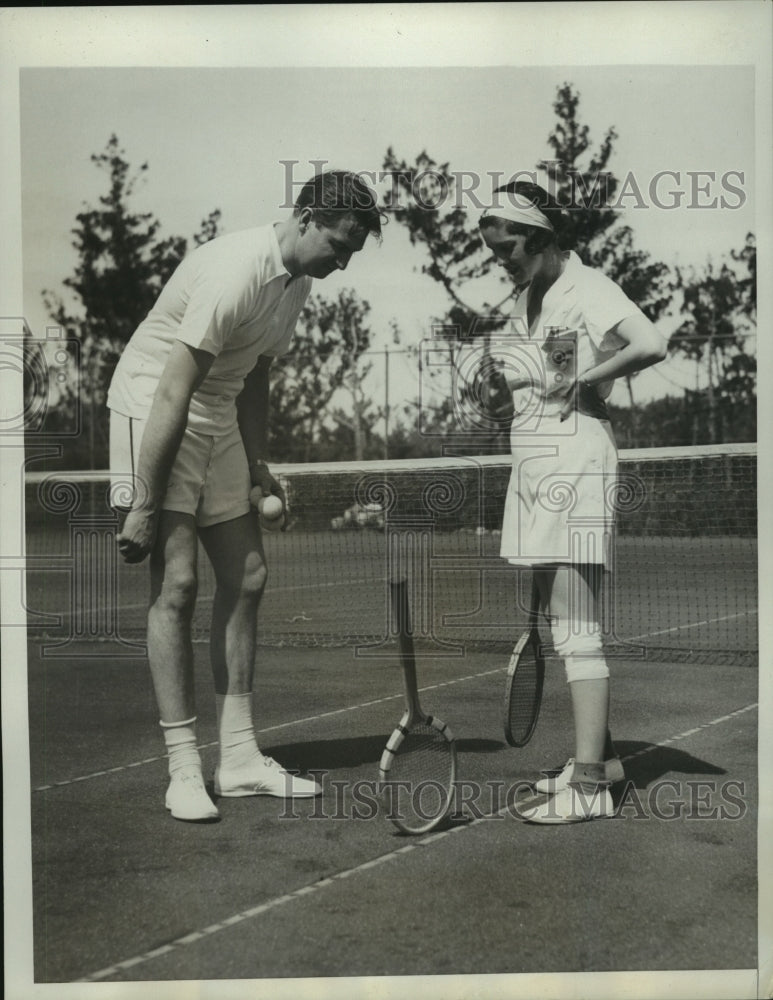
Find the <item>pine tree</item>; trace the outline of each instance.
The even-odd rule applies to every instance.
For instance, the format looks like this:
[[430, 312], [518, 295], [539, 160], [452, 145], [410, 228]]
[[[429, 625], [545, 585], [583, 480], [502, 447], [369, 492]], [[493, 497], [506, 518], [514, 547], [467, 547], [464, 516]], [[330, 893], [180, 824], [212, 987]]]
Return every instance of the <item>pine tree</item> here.
[[[446, 314], [434, 322], [457, 334], [457, 358], [464, 355], [464, 345], [477, 340], [481, 345], [481, 380], [461, 391], [479, 407], [488, 407], [492, 432], [487, 440], [478, 437], [478, 450], [505, 446], [510, 413], [503, 398], [496, 365], [488, 356], [487, 339], [504, 324], [513, 289], [507, 277], [501, 276], [502, 294], [493, 304], [473, 305], [481, 282], [492, 270], [493, 262], [475, 226], [471, 226], [467, 213], [457, 206], [456, 178], [447, 163], [438, 163], [425, 150], [412, 166], [389, 149], [383, 166], [394, 175], [396, 188], [387, 202], [396, 220], [407, 228], [412, 244], [424, 247], [429, 259], [421, 271], [442, 285], [451, 300]], [[618, 133], [610, 126], [595, 152], [591, 147], [590, 128], [579, 121], [580, 95], [567, 82], [558, 88], [553, 108], [557, 121], [547, 140], [553, 156], [535, 165], [546, 173], [552, 191], [562, 203], [571, 206], [572, 244], [585, 263], [600, 269], [619, 284], [653, 322], [663, 313], [673, 297], [668, 268], [637, 248], [631, 227], [620, 224], [616, 211], [609, 206], [620, 185], [609, 167]], [[422, 174], [427, 180], [417, 191], [412, 182]], [[529, 165], [513, 164], [516, 170], [526, 171]], [[631, 379], [627, 379], [632, 400]]]
[[[364, 457], [368, 424], [379, 418], [370, 413], [370, 402], [364, 394], [361, 383], [371, 369], [360, 361], [371, 345], [372, 332], [366, 321], [371, 304], [359, 298], [353, 289], [342, 289], [335, 300], [313, 295], [309, 297], [300, 316], [291, 351], [272, 366], [270, 422], [270, 445], [272, 457], [286, 461], [319, 461], [321, 434], [328, 441], [324, 459]], [[347, 392], [352, 401], [351, 413], [338, 408], [329, 415], [351, 438], [351, 447], [347, 447], [341, 434], [332, 438], [329, 431], [323, 434], [323, 417], [339, 391]], [[331, 454], [331, 439], [345, 454]]]
[[[46, 289], [42, 295], [51, 320], [80, 342], [80, 368], [78, 380], [62, 390], [51, 416], [55, 422], [57, 407], [61, 411], [81, 405], [89, 444], [84, 454], [83, 443], [70, 460], [95, 468], [106, 468], [108, 461], [106, 394], [118, 358], [137, 326], [145, 318], [163, 287], [188, 250], [187, 240], [178, 236], [160, 238], [161, 222], [152, 214], [132, 211], [131, 200], [149, 168], [146, 162], [133, 172], [117, 137], [112, 134], [103, 152], [91, 156], [92, 163], [107, 176], [108, 192], [99, 198], [99, 207], [86, 206], [76, 217], [72, 244], [79, 258], [73, 275], [62, 282], [72, 295], [73, 304], [66, 304], [60, 295]], [[220, 213], [217, 209], [204, 220], [193, 241], [198, 245], [217, 235]]]

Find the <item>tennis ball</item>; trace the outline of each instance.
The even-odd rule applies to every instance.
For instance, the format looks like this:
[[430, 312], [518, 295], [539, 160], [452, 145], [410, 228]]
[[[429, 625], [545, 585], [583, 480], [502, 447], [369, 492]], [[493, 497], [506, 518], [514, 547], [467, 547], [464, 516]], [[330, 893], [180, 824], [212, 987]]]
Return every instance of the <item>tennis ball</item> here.
[[260, 499], [257, 506], [260, 514], [265, 520], [270, 521], [276, 520], [282, 516], [284, 509], [282, 501], [279, 496], [270, 495]]
[[260, 486], [255, 486], [250, 490], [249, 497], [249, 501], [252, 507], [259, 509], [262, 500], [264, 496], [263, 491]]

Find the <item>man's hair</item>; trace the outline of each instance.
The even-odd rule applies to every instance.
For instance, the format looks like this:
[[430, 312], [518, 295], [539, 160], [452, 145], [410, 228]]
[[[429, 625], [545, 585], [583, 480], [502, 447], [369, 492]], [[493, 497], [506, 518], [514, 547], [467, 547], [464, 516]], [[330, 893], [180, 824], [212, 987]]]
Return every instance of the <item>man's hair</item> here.
[[[504, 223], [507, 233], [524, 235], [528, 237], [524, 248], [527, 254], [534, 256], [553, 244], [560, 250], [568, 249], [574, 244], [573, 230], [566, 210], [539, 185], [525, 181], [509, 182], [497, 188], [494, 193], [516, 194], [528, 200], [542, 212], [553, 227], [553, 231], [511, 221]], [[482, 224], [492, 224], [495, 220], [495, 212], [488, 217], [484, 217]]]
[[357, 174], [340, 170], [321, 172], [303, 185], [296, 200], [293, 213], [296, 217], [305, 207], [312, 210], [314, 220], [323, 225], [334, 226], [344, 215], [351, 215], [358, 224], [377, 237], [381, 236], [382, 219], [386, 218], [378, 208], [376, 196]]

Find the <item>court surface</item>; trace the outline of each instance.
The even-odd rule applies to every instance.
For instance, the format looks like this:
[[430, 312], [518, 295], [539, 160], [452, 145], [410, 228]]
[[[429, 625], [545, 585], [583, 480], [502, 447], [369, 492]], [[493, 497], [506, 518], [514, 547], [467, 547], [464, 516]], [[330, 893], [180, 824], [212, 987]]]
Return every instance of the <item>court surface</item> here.
[[[373, 788], [384, 743], [402, 711], [401, 670], [392, 656], [355, 656], [351, 648], [261, 648], [255, 699], [262, 747], [290, 769], [322, 772], [323, 798], [292, 803], [266, 798], [219, 800], [222, 821], [207, 826], [176, 822], [163, 809], [166, 767], [147, 666], [142, 658], [40, 656], [40, 642], [29, 642], [29, 670], [35, 978], [40, 983], [404, 976], [757, 968], [756, 758], [757, 672], [748, 666], [613, 660], [613, 728], [630, 782], [618, 791], [618, 817], [569, 827], [532, 827], [517, 818], [516, 803], [530, 794], [524, 783], [568, 755], [571, 732], [568, 695], [559, 663], [549, 663], [542, 717], [532, 742], [520, 751], [505, 745], [499, 713], [507, 656], [478, 648], [457, 656], [417, 655], [424, 707], [447, 720], [458, 740], [460, 796], [448, 827], [425, 837], [404, 838], [378, 809]], [[214, 708], [205, 644], [195, 644], [200, 735], [207, 778], [215, 764]]]
[[[383, 996], [388, 982], [403, 996], [682, 998], [765, 996], [758, 982], [757, 584], [753, 460], [730, 457], [669, 467], [655, 462], [645, 499], [616, 541], [615, 588], [604, 596], [602, 614], [613, 681], [612, 728], [628, 777], [616, 790], [616, 818], [563, 827], [531, 826], [518, 817], [542, 768], [562, 763], [571, 752], [572, 721], [562, 666], [549, 658], [541, 719], [529, 746], [516, 751], [505, 743], [500, 709], [509, 651], [525, 620], [531, 581], [502, 564], [496, 530], [507, 470], [475, 465], [473, 490], [440, 467], [413, 480], [376, 476], [377, 487], [398, 496], [387, 526], [372, 530], [366, 507], [363, 530], [335, 529], [354, 498], [371, 498], [367, 475], [337, 487], [329, 475], [295, 489], [297, 520], [286, 534], [265, 537], [271, 577], [261, 610], [255, 705], [261, 747], [289, 769], [317, 775], [325, 790], [321, 798], [291, 803], [269, 798], [220, 799], [221, 821], [207, 826], [176, 822], [164, 810], [167, 766], [143, 645], [148, 568], [117, 565], [114, 518], [88, 506], [89, 494], [70, 486], [43, 502], [18, 570], [26, 572], [35, 982], [43, 984], [190, 984], [180, 996], [202, 996], [195, 984], [253, 983], [241, 996], [278, 998], [281, 983], [308, 979], [314, 995], [338, 996], [345, 985], [367, 983], [355, 996]], [[385, 566], [406, 570], [416, 637], [419, 688], [425, 710], [446, 720], [458, 740], [457, 798], [448, 823], [426, 837], [404, 837], [387, 818], [376, 788], [380, 754], [403, 709], [402, 678], [387, 617]], [[206, 644], [213, 583], [202, 560], [195, 642], [200, 744], [208, 781], [216, 755], [215, 713]], [[577, 973], [597, 973], [606, 986], [584, 986]]]

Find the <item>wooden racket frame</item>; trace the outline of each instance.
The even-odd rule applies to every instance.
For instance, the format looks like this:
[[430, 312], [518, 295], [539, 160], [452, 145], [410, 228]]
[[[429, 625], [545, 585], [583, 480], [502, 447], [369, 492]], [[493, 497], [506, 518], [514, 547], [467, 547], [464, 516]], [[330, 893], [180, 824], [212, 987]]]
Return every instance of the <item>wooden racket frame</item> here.
[[[530, 604], [526, 631], [521, 636], [515, 646], [508, 665], [503, 708], [503, 724], [505, 739], [509, 745], [518, 748], [525, 746], [533, 736], [539, 718], [544, 680], [545, 664], [538, 627], [540, 608], [539, 592], [535, 578], [533, 576]], [[535, 659], [537, 676], [537, 693], [535, 698], [532, 719], [524, 738], [517, 740], [513, 736], [510, 725], [510, 700], [520, 660], [527, 647], [531, 647]]]
[[435, 729], [448, 742], [450, 751], [451, 775], [446, 792], [446, 798], [442, 809], [419, 828], [408, 826], [391, 809], [389, 818], [402, 832], [412, 835], [426, 833], [437, 827], [445, 818], [451, 805], [457, 773], [457, 757], [455, 740], [448, 726], [436, 716], [428, 715], [422, 710], [419, 697], [414, 646], [408, 598], [407, 580], [403, 578], [392, 578], [389, 582], [391, 614], [397, 633], [399, 657], [402, 669], [405, 704], [405, 712], [389, 739], [381, 756], [379, 768], [379, 782], [382, 793], [385, 797], [392, 763], [410, 729], [417, 723], [423, 723]]

